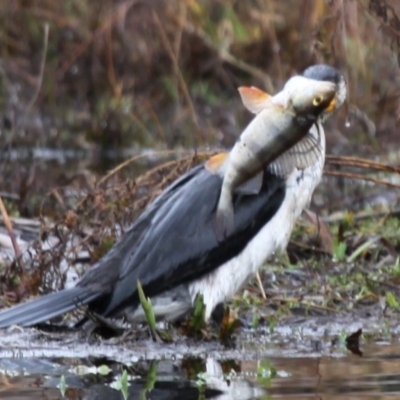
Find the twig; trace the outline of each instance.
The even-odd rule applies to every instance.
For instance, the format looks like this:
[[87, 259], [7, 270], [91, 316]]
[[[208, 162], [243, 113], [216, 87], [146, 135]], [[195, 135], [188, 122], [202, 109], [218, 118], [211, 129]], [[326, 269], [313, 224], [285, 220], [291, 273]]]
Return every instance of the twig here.
[[44, 38], [43, 53], [41, 62], [40, 67], [38, 79], [37, 86], [32, 98], [29, 103], [26, 109], [24, 120], [27, 115], [28, 115], [37, 99], [39, 95], [42, 85], [46, 59], [48, 46], [49, 28], [49, 24], [45, 22], [44, 27]]
[[[399, 37], [400, 37], [400, 32], [395, 29], [391, 24], [389, 24], [377, 15], [369, 10], [369, 8], [365, 6], [361, 0], [357, 0], [357, 2], [361, 8], [363, 8], [365, 12], [366, 12], [370, 15], [382, 25], [389, 30], [395, 35]], [[388, 9], [390, 9], [393, 13], [393, 8], [387, 5], [386, 5]]]
[[296, 303], [302, 306], [311, 307], [315, 309], [317, 309], [334, 313], [338, 313], [338, 310], [325, 306], [321, 306], [314, 303], [309, 302], [306, 300], [302, 300], [302, 298], [300, 297], [293, 297], [289, 298], [279, 297], [274, 297], [269, 301], [273, 302], [292, 303]]
[[[375, 219], [383, 217], [394, 216], [400, 216], [400, 208], [396, 208], [392, 210], [378, 211], [362, 211], [356, 214], [353, 214], [351, 218], [358, 221], [360, 220], [373, 218]], [[346, 213], [340, 213], [339, 215], [335, 214], [330, 216], [322, 217], [320, 218], [326, 223], [336, 223], [341, 221], [345, 218], [344, 215]]]
[[267, 299], [266, 295], [261, 278], [259, 272], [257, 272], [256, 275], [257, 282], [262, 295], [263, 299]]
[[109, 29], [109, 27], [119, 20], [125, 17], [126, 14], [129, 10], [138, 0], [131, 0], [122, 3], [118, 6], [117, 11], [108, 18], [93, 34], [88, 41], [79, 45], [76, 50], [74, 54], [62, 64], [57, 76], [58, 80], [61, 80], [65, 74], [76, 61], [96, 39]]
[[273, 93], [274, 89], [274, 86], [271, 79], [269, 75], [264, 72], [260, 69], [249, 64], [235, 57], [225, 49], [221, 49], [216, 46], [211, 38], [202, 30], [188, 23], [184, 28], [189, 35], [196, 35], [204, 44], [208, 48], [217, 54], [221, 59], [223, 61], [261, 80], [265, 85], [266, 89], [269, 93]]
[[298, 241], [290, 239], [290, 245], [293, 245], [298, 247], [301, 249], [310, 251], [315, 253], [326, 254], [330, 254], [328, 250], [318, 247], [314, 246], [310, 246]]
[[218, 52], [222, 60], [232, 65], [241, 70], [246, 72], [255, 77], [263, 81], [266, 86], [267, 91], [271, 93], [275, 90], [271, 80], [269, 76], [257, 68], [252, 66], [241, 60], [235, 57], [227, 51], [225, 50]]
[[110, 171], [98, 181], [97, 185], [101, 185], [102, 184], [106, 181], [112, 176], [133, 162], [143, 158], [156, 155], [158, 156], [162, 156], [174, 154], [183, 153], [193, 152], [193, 150], [163, 150], [161, 151], [157, 151], [150, 154], [146, 153], [139, 154], [132, 157], [118, 165]]
[[400, 189], [400, 184], [395, 184], [391, 182], [375, 178], [370, 177], [360, 174], [353, 173], [347, 172], [336, 171], [328, 170], [324, 170], [324, 175], [331, 176], [344, 177], [346, 178], [362, 180], [372, 182], [378, 184], [386, 185], [386, 186], [398, 189]]
[[328, 164], [355, 167], [372, 169], [377, 170], [381, 170], [387, 172], [400, 173], [400, 167], [390, 165], [379, 162], [373, 160], [355, 157], [347, 156], [342, 156], [326, 155], [326, 161]]
[[388, 287], [389, 288], [396, 291], [396, 292], [400, 291], [400, 286], [399, 286], [395, 284], [391, 284], [393, 283], [380, 281], [379, 280], [367, 277], [366, 276], [366, 281], [376, 284]]
[[110, 24], [105, 31], [106, 58], [107, 66], [107, 74], [108, 80], [113, 90], [113, 95], [119, 98], [121, 96], [122, 88], [122, 84], [119, 84], [116, 77], [113, 59], [112, 46], [112, 30]]
[[174, 69], [176, 73], [177, 78], [190, 111], [192, 120], [197, 129], [199, 129], [199, 125], [197, 117], [192, 100], [191, 99], [187, 86], [182, 74], [176, 55], [175, 55], [170, 42], [168, 39], [164, 29], [158, 16], [157, 13], [153, 12], [153, 18], [157, 25], [160, 33], [161, 39], [170, 58], [173, 63]]

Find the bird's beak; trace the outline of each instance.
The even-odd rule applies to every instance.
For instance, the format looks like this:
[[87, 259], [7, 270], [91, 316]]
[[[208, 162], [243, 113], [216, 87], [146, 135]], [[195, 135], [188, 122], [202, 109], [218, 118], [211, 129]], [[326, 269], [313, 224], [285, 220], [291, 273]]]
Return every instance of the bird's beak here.
[[331, 111], [335, 110], [337, 101], [336, 100], [336, 95], [325, 109], [324, 111], [327, 112], [333, 112]]

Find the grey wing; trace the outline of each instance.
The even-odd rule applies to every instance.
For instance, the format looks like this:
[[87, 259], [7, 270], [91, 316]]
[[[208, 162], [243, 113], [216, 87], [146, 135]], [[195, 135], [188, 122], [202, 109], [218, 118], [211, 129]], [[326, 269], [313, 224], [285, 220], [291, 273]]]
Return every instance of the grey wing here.
[[236, 227], [234, 233], [220, 243], [217, 238], [215, 228], [215, 212], [223, 179], [203, 169], [199, 170], [172, 193], [153, 215], [141, 237], [128, 256], [124, 258], [120, 276], [115, 288], [101, 308], [104, 315], [110, 315], [138, 301], [136, 286], [139, 279], [147, 296], [153, 296], [186, 282], [196, 279], [213, 270], [244, 249], [248, 242], [269, 220], [275, 213], [281, 204], [285, 195], [284, 180], [266, 172], [261, 190], [257, 195], [237, 195], [234, 201]]
[[300, 169], [304, 169], [317, 163], [321, 158], [324, 153], [323, 128], [321, 124], [314, 124], [307, 135], [284, 153], [279, 156], [275, 161], [270, 164], [270, 171], [279, 176], [286, 176], [295, 168]]

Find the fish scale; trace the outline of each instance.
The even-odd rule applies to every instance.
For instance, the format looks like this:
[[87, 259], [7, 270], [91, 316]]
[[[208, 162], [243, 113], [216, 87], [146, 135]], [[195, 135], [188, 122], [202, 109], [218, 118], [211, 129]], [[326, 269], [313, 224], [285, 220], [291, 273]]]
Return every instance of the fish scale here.
[[316, 122], [319, 115], [327, 109], [333, 106], [337, 88], [334, 83], [317, 81], [299, 76], [295, 76], [288, 81], [283, 90], [274, 96], [262, 95], [258, 89], [253, 88], [251, 92], [241, 91], [241, 95], [245, 105], [251, 109], [252, 103], [246, 97], [246, 93], [255, 93], [257, 109], [261, 109], [242, 134], [230, 153], [223, 170], [223, 183], [216, 213], [216, 234], [221, 241], [234, 232], [233, 194], [238, 187], [251, 179], [253, 188], [255, 183], [262, 183], [262, 177], [257, 177], [265, 167], [275, 161], [279, 156], [292, 147], [307, 135], [312, 125]]

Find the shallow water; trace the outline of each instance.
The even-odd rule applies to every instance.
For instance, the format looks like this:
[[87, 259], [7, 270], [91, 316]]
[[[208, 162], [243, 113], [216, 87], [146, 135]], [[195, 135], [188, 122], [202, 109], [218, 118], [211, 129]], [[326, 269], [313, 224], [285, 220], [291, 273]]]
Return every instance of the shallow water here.
[[[199, 399], [210, 398], [219, 400], [238, 399], [350, 399], [376, 399], [397, 398], [400, 394], [399, 364], [400, 360], [400, 346], [391, 344], [366, 346], [363, 357], [346, 354], [332, 356], [310, 357], [273, 357], [249, 361], [231, 360], [216, 360], [211, 357], [204, 359], [198, 358], [176, 360], [148, 361], [138, 361], [127, 366], [129, 384], [128, 399]], [[1, 399], [59, 399], [62, 395], [59, 387], [62, 375], [65, 379], [65, 399], [124, 399], [123, 392], [111, 387], [120, 377], [123, 366], [105, 359], [87, 358], [83, 359], [69, 358], [58, 359], [16, 358], [4, 358], [0, 360], [1, 375], [0, 392]], [[110, 371], [106, 376], [96, 372], [96, 366], [108, 364]]]
[[[302, 331], [303, 336], [296, 341], [294, 334], [286, 336], [291, 340], [277, 340], [272, 336], [255, 335], [252, 342], [250, 334], [244, 335], [234, 348], [227, 349], [215, 342], [197, 342], [183, 341], [171, 344], [155, 344], [149, 340], [120, 343], [107, 341], [103, 343], [92, 344], [64, 336], [44, 335], [29, 331], [10, 331], [0, 337], [0, 399], [59, 399], [63, 397], [70, 399], [124, 399], [124, 394], [130, 399], [172, 400], [209, 399], [223, 400], [234, 399], [332, 399], [336, 400], [387, 399], [400, 397], [400, 345], [398, 339], [392, 337], [389, 342], [377, 337], [361, 341], [362, 356], [352, 354], [343, 346], [332, 344], [332, 337], [313, 337], [320, 345], [315, 346], [306, 331]], [[123, 370], [127, 371], [126, 378], [121, 378]], [[276, 334], [282, 339], [282, 331]]]

